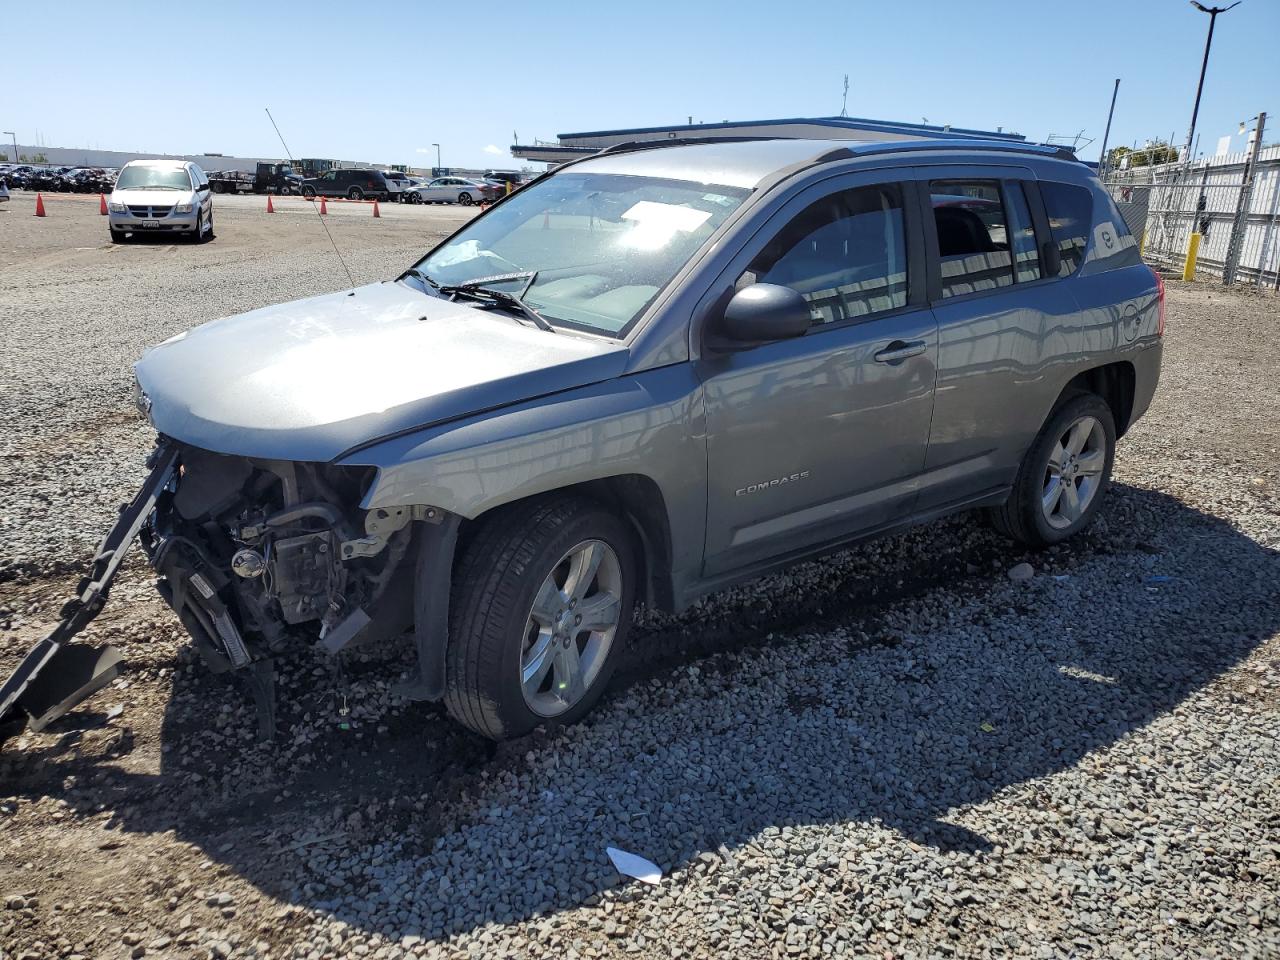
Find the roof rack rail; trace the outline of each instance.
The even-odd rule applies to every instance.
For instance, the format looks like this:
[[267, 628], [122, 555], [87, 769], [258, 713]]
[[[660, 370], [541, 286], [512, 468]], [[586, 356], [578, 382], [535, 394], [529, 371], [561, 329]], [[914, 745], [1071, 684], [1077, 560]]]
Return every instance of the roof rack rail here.
[[592, 156], [596, 157], [607, 155], [668, 147], [707, 144], [766, 141], [784, 139], [799, 139], [794, 138], [760, 135], [748, 136], [733, 136], [664, 138], [659, 139], [626, 141], [604, 147]]
[[[923, 138], [907, 140], [883, 141], [865, 141], [849, 140], [848, 155], [909, 151], [952, 150], [971, 150], [1037, 154], [1063, 160], [1078, 160], [1073, 150], [1068, 146], [1017, 141], [964, 139], [960, 138]], [[772, 135], [691, 137], [628, 141], [610, 145], [589, 156], [596, 157], [667, 147], [707, 144], [807, 139]], [[826, 159], [840, 159], [841, 155], [834, 150]]]
[[994, 140], [937, 139], [861, 142], [857, 146], [857, 154], [910, 151], [955, 150], [971, 150], [1037, 154], [1058, 159], [1078, 160], [1073, 150], [1063, 145]]

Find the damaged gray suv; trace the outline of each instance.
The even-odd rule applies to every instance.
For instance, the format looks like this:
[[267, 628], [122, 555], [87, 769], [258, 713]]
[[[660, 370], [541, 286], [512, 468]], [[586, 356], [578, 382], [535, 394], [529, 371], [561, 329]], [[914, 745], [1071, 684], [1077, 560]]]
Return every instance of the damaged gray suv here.
[[206, 325], [157, 345], [136, 364], [137, 403], [160, 435], [147, 482], [110, 533], [62, 621], [0, 689], [0, 713], [18, 704], [40, 727], [113, 676], [118, 656], [69, 641], [101, 607], [120, 559], [136, 537], [159, 575], [159, 587], [212, 669], [243, 671], [257, 696], [264, 733], [274, 725], [273, 657], [304, 644], [330, 656], [353, 644], [406, 635], [416, 647], [416, 670], [399, 691], [411, 699], [442, 700], [455, 720], [492, 739], [580, 719], [600, 697], [622, 652], [636, 602], [676, 611], [708, 592], [836, 547], [968, 508], [986, 508], [1000, 530], [1032, 547], [1058, 543], [1091, 522], [1107, 490], [1117, 439], [1146, 411], [1158, 381], [1164, 321], [1163, 288], [1092, 171], [1056, 147], [959, 140], [869, 142], [774, 140], [629, 143], [562, 167], [479, 214], [396, 280], [259, 310]]

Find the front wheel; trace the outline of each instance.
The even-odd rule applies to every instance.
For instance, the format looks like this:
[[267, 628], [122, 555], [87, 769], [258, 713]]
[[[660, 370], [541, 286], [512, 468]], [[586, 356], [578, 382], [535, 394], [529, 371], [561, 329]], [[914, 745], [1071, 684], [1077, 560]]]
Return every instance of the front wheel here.
[[308, 186], [304, 186], [302, 189], [302, 195], [304, 198], [313, 199], [316, 195], [316, 191], [314, 187]]
[[625, 642], [634, 603], [637, 576], [633, 537], [624, 521], [594, 502], [571, 497], [557, 497], [507, 508], [486, 520], [466, 547], [455, 571], [446, 670], [446, 708], [456, 720], [479, 734], [497, 740], [520, 736], [540, 724], [566, 725], [578, 721], [594, 706], [606, 687]]
[[992, 511], [992, 521], [1000, 532], [1030, 546], [1039, 548], [1058, 544], [1086, 528], [1096, 516], [1110, 480], [1116, 443], [1116, 428], [1110, 406], [1096, 394], [1081, 393], [1062, 403], [1052, 414], [1024, 458], [1008, 502]]

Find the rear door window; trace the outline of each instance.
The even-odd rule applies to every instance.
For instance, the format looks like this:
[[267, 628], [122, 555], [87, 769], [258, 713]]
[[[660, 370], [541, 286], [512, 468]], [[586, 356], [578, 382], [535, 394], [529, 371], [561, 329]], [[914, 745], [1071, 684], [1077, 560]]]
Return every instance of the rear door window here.
[[1001, 197], [1000, 182], [995, 180], [931, 181], [930, 194], [936, 228], [941, 270], [941, 291], [943, 299], [996, 289], [1014, 284], [1014, 277], [1010, 247], [1008, 222]]
[[1059, 251], [1061, 262], [1058, 276], [1070, 276], [1083, 264], [1092, 221], [1093, 197], [1091, 191], [1084, 187], [1056, 182], [1040, 180], [1039, 187], [1049, 222], [1052, 238]]
[[790, 222], [761, 253], [751, 268], [755, 281], [793, 287], [809, 302], [814, 324], [846, 322], [906, 306], [907, 299], [907, 253], [901, 188], [894, 183], [842, 191], [815, 202]]

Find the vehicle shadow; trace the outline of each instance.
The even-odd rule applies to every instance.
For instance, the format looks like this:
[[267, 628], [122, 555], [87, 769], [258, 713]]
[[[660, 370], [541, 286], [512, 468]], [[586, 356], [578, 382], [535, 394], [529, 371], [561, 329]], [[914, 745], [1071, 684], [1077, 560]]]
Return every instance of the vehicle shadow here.
[[[251, 747], [252, 709], [225, 681], [198, 670], [180, 672], [162, 730], [164, 760], [157, 776], [128, 775], [105, 765], [132, 747], [124, 733], [81, 749], [105, 718], [80, 713], [54, 749], [24, 759], [12, 792], [29, 796], [57, 795], [86, 815], [108, 803], [118, 829], [153, 834], [170, 830], [269, 895], [386, 936], [437, 936], [571, 908], [620, 881], [603, 853], [608, 844], [641, 853], [669, 871], [692, 863], [701, 851], [734, 850], [771, 827], [837, 822], [877, 823], [934, 848], [982, 852], [1003, 841], [948, 821], [967, 805], [985, 802], [1007, 787], [1063, 770], [1167, 713], [1230, 669], [1280, 628], [1280, 552], [1261, 546], [1226, 522], [1157, 492], [1116, 483], [1097, 529], [1051, 557], [1028, 558], [1051, 571], [1026, 584], [1009, 582], [1003, 572], [1024, 556], [970, 519], [955, 519], [810, 565], [808, 592], [795, 588], [799, 575], [772, 578], [714, 599], [677, 618], [646, 617], [616, 688], [586, 724], [494, 747], [462, 732], [428, 706], [412, 705], [316, 724], [311, 670], [284, 671], [280, 701], [301, 702], [273, 746]], [[347, 672], [352, 691], [382, 690], [404, 664], [394, 655], [373, 655]], [[236, 749], [201, 747], [210, 729], [235, 731]], [[907, 612], [936, 611], [936, 629], [905, 630]], [[1076, 630], [1072, 611], [1084, 602], [1108, 614]], [[59, 786], [74, 771], [84, 786], [68, 795]], [[787, 757], [828, 759], [825, 764], [787, 762]]]

